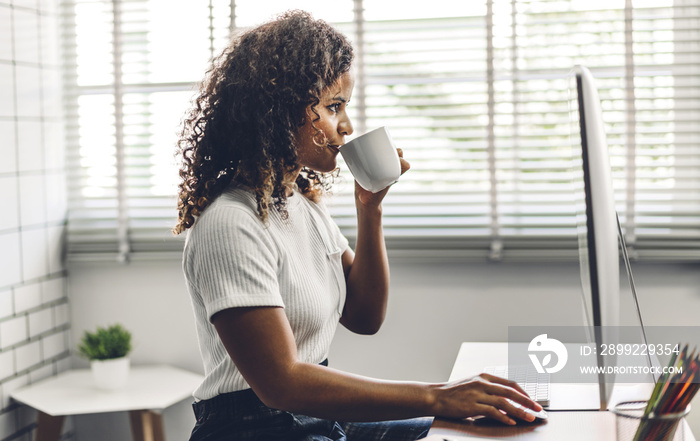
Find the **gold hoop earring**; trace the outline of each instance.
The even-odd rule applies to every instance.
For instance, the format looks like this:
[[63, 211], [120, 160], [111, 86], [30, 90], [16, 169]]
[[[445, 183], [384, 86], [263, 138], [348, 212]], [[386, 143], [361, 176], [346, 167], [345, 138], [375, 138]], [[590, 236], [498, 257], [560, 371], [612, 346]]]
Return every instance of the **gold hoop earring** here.
[[[324, 132], [320, 130], [314, 134], [312, 138], [313, 142], [318, 146], [321, 147], [325, 146], [328, 142], [328, 140]], [[322, 141], [319, 142], [317, 139], [320, 135]]]

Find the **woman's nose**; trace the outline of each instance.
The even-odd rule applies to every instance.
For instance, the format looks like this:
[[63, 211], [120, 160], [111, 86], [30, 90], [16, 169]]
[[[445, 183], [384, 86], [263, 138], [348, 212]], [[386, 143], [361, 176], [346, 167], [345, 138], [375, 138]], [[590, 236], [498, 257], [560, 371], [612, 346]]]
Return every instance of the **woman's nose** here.
[[352, 134], [354, 131], [353, 125], [348, 117], [347, 116], [344, 120], [339, 123], [339, 133], [344, 136], [348, 136]]

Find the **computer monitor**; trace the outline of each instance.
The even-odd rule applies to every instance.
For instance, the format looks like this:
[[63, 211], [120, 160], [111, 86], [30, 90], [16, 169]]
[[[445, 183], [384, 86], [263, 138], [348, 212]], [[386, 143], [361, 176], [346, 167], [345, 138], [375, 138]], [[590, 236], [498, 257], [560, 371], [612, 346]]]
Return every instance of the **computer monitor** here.
[[[572, 79], [575, 83], [571, 99], [572, 132], [581, 135], [572, 137], [574, 149], [580, 149], [584, 204], [580, 209], [579, 236], [579, 254], [584, 310], [596, 347], [600, 348], [602, 344], [616, 343], [620, 317], [620, 295], [618, 237], [618, 225], [615, 207], [610, 164], [599, 96], [591, 73], [585, 66], [574, 66]], [[607, 409], [614, 382], [613, 375], [600, 373], [598, 380], [601, 411]], [[615, 356], [601, 355], [598, 350], [597, 358], [598, 366], [611, 366], [615, 364]]]
[[[548, 337], [542, 326], [536, 326], [531, 329], [509, 328], [509, 341], [516, 343], [509, 346], [509, 366], [516, 368], [531, 361], [538, 373], [552, 373], [548, 410], [606, 410], [617, 402], [644, 399], [651, 393], [646, 383], [631, 383], [628, 377], [621, 377], [627, 384], [616, 384], [617, 351], [608, 351], [604, 355], [600, 349], [606, 345], [616, 347], [620, 342], [621, 309], [619, 240], [626, 259], [626, 255], [615, 208], [611, 169], [602, 117], [601, 104], [593, 77], [587, 68], [577, 65], [570, 74], [570, 93], [571, 135], [575, 199], [579, 213], [579, 255], [585, 329], [588, 333], [587, 342], [596, 345], [593, 353], [554, 351], [554, 346], [537, 348], [544, 343], [537, 338], [544, 336], [545, 340], [557, 340]], [[560, 329], [559, 344], [563, 341], [582, 350], [585, 337], [578, 326], [571, 329]], [[548, 352], [543, 360], [551, 361], [555, 352], [558, 369], [545, 370], [533, 352]], [[590, 382], [588, 374], [578, 367], [593, 367], [591, 361], [595, 362], [596, 382]], [[630, 272], [629, 278], [639, 319], [640, 329], [644, 330]], [[577, 361], [567, 366], [564, 356]], [[620, 363], [629, 361], [625, 354], [620, 356]], [[651, 361], [647, 356], [646, 364], [651, 366]], [[625, 266], [629, 269], [629, 261], [625, 260]], [[595, 360], [588, 357], [594, 353]], [[629, 338], [627, 331], [624, 338]]]

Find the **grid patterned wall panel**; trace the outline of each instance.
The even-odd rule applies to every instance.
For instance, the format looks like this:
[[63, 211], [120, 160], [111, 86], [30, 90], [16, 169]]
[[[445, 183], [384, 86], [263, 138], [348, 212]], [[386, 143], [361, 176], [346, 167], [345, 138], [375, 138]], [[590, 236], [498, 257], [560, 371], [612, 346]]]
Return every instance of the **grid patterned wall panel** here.
[[[0, 199], [4, 212], [0, 219], [0, 354], [0, 441], [29, 441], [34, 439], [36, 411], [10, 400], [12, 390], [56, 374], [69, 368], [69, 335], [70, 319], [63, 257], [67, 205], [62, 127], [61, 78], [59, 40], [60, 18], [58, 0], [0, 0], [0, 158], [0, 185], [3, 190]], [[72, 424], [69, 420], [64, 430], [63, 439], [72, 439]]]

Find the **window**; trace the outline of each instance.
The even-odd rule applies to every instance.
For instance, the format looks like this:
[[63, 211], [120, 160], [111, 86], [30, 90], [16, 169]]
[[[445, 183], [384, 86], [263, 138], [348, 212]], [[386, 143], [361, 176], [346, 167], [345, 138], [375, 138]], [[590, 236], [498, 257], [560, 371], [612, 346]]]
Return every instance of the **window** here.
[[[183, 239], [170, 237], [175, 220], [177, 176], [174, 155], [177, 126], [209, 59], [226, 44], [229, 27], [248, 27], [290, 7], [305, 9], [337, 26], [356, 43], [360, 71], [351, 108], [357, 134], [385, 124], [413, 166], [385, 199], [385, 233], [389, 249], [395, 254], [434, 253], [497, 259], [576, 257], [576, 214], [570, 191], [570, 154], [567, 74], [574, 64], [587, 65], [596, 77], [604, 111], [619, 211], [633, 255], [643, 259], [700, 260], [700, 0], [553, 0], [547, 1], [489, 0], [484, 3], [435, 0], [410, 8], [395, 8], [395, 2], [362, 0], [271, 2], [263, 10], [256, 1], [76, 0], [65, 5], [65, 31], [69, 164], [73, 174], [70, 183], [69, 252], [74, 256], [149, 254], [179, 250]], [[331, 212], [351, 240], [355, 232], [351, 177], [344, 172], [336, 183]]]

